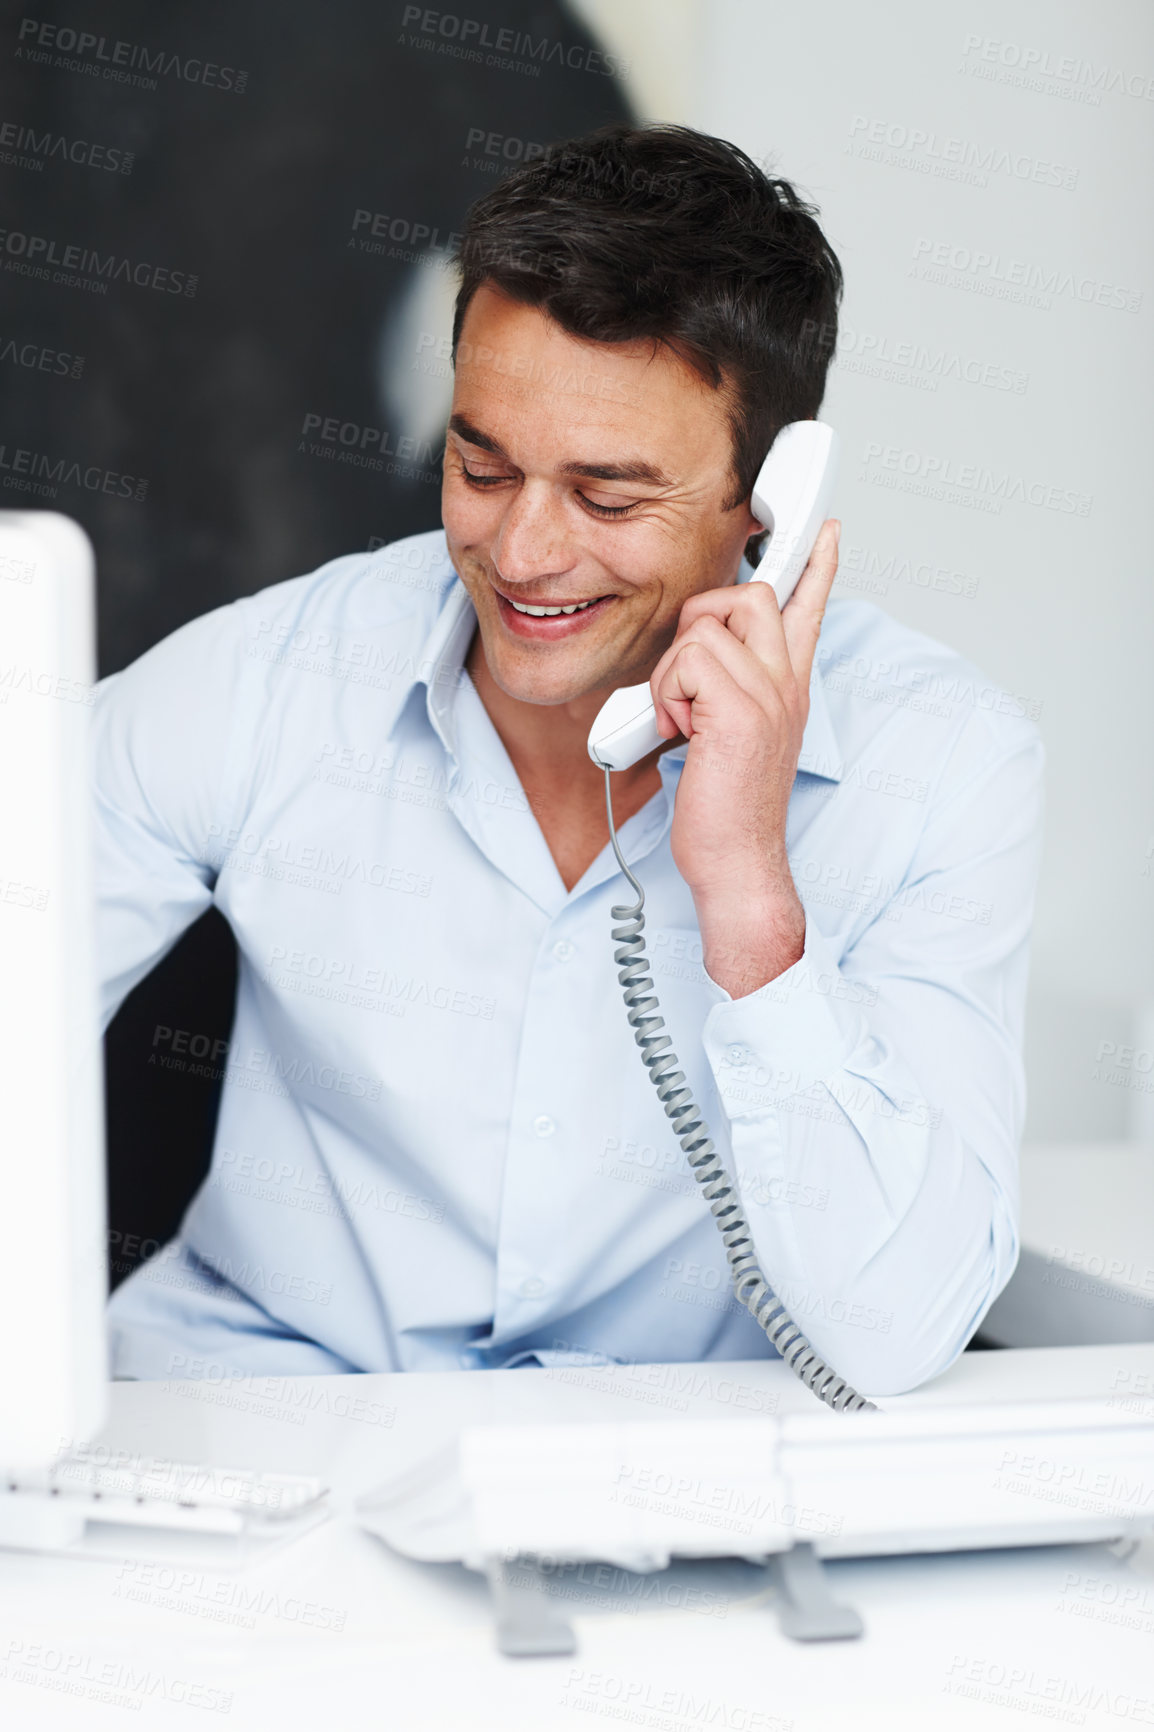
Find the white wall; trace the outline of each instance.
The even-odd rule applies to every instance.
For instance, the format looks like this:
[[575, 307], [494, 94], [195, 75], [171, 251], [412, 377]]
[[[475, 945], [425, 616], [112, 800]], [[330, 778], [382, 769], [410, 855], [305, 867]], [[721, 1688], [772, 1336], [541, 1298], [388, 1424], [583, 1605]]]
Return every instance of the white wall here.
[[[954, 645], [1035, 710], [1050, 755], [1047, 842], [1035, 933], [1027, 1051], [1032, 1139], [1064, 1140], [1142, 1134], [1154, 1143], [1154, 1095], [1095, 1078], [1100, 1042], [1139, 1043], [1134, 1065], [1154, 1065], [1154, 787], [1154, 623], [1148, 567], [1154, 283], [1154, 10], [1147, 1], [983, 0], [928, 6], [921, 0], [828, 0], [820, 6], [727, 0], [660, 5], [583, 0], [579, 8], [611, 47], [632, 61], [635, 100], [647, 119], [678, 120], [731, 139], [813, 196], [847, 277], [842, 339], [823, 413], [843, 434], [843, 592], [865, 594], [893, 615]], [[928, 496], [875, 453], [881, 445], [922, 475], [984, 469], [990, 478], [952, 501]], [[965, 594], [920, 587], [908, 574], [923, 567], [958, 575]], [[991, 492], [1001, 478], [1022, 483], [1040, 504]], [[1081, 496], [1085, 516], [1043, 502]], [[926, 275], [934, 257], [946, 258], [945, 282]], [[1022, 84], [1025, 63], [1043, 88]]]

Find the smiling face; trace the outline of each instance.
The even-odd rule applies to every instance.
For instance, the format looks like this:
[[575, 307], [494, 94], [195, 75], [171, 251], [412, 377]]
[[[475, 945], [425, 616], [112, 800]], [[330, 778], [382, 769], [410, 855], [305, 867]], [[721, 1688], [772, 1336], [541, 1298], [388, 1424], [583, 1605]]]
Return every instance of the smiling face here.
[[590, 720], [609, 691], [646, 679], [674, 636], [681, 606], [690, 595], [734, 581], [747, 538], [761, 527], [746, 508], [722, 509], [732, 486], [733, 450], [725, 390], [715, 391], [667, 347], [647, 341], [607, 344], [574, 338], [539, 311], [484, 285], [469, 303], [461, 332], [444, 466], [442, 513], [450, 556], [476, 607], [481, 653], [489, 678], [508, 697], [532, 704], [572, 706], [574, 719]]

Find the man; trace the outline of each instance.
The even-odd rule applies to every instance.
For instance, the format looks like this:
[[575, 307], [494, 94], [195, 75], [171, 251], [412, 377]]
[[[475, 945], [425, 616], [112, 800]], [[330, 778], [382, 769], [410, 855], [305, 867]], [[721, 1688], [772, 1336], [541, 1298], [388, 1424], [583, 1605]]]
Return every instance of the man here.
[[681, 128], [614, 129], [568, 146], [505, 180], [473, 208], [464, 239], [440, 531], [333, 563], [191, 622], [100, 688], [98, 769], [103, 962], [108, 1014], [211, 900], [228, 918], [241, 948], [238, 998], [212, 1167], [174, 1242], [122, 1286], [110, 1305], [117, 1373], [132, 1376], [485, 1367], [604, 1354], [630, 1361], [734, 1359], [773, 1351], [729, 1291], [723, 1243], [660, 1108], [625, 1021], [609, 928], [625, 884], [609, 849], [602, 776], [586, 755], [588, 728], [611, 690], [650, 678], [666, 746], [613, 780], [614, 815], [628, 862], [643, 882], [656, 991], [690, 1085], [736, 1181], [765, 1272], [819, 1353], [856, 1387], [875, 1395], [911, 1388], [953, 1361], [1010, 1275], [1017, 1255], [1015, 1167], [1024, 1106], [1021, 1040], [1029, 923], [1039, 847], [1042, 750], [1034, 727], [970, 665], [862, 602], [826, 602], [837, 569], [837, 523], [827, 524], [784, 611], [766, 584], [742, 584], [762, 530], [748, 507], [753, 478], [779, 427], [820, 408], [842, 275], [810, 209], [731, 146]]

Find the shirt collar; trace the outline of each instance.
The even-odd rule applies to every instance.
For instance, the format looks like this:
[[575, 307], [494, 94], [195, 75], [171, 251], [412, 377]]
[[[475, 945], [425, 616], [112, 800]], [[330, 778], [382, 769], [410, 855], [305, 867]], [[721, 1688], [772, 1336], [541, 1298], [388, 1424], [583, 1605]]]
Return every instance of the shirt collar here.
[[839, 783], [844, 773], [844, 760], [837, 741], [820, 666], [815, 653], [811, 671], [809, 698], [809, 710], [798, 761], [798, 770], [815, 777]]
[[413, 689], [423, 684], [426, 689], [426, 703], [429, 720], [451, 760], [458, 760], [454, 694], [467, 678], [464, 663], [476, 626], [476, 613], [467, 589], [455, 574], [418, 657]]
[[[465, 678], [464, 662], [476, 625], [476, 612], [464, 584], [455, 576], [418, 657], [413, 689], [424, 684], [429, 720], [452, 761], [458, 759], [454, 694]], [[834, 782], [842, 780], [844, 762], [835, 733], [817, 654], [811, 668], [808, 716], [798, 760], [798, 771]], [[683, 764], [688, 741], [662, 754], [659, 765]], [[743, 558], [738, 581], [747, 581], [753, 570]]]

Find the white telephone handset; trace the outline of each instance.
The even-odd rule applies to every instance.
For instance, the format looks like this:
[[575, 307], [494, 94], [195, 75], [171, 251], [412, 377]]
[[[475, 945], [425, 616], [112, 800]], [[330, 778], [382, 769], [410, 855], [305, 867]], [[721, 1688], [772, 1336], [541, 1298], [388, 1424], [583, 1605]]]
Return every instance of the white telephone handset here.
[[[826, 519], [834, 485], [838, 447], [837, 436], [829, 425], [810, 420], [790, 423], [781, 429], [759, 473], [752, 492], [751, 507], [755, 516], [771, 533], [768, 548], [751, 581], [770, 582], [783, 608], [806, 565], [821, 526]], [[626, 770], [665, 742], [658, 730], [648, 682], [616, 690], [600, 710], [589, 736], [589, 755], [601, 769]]]

